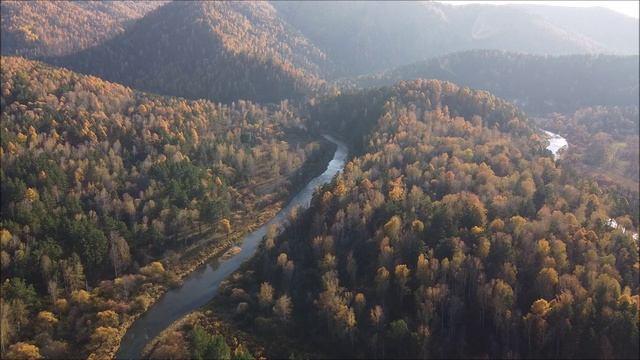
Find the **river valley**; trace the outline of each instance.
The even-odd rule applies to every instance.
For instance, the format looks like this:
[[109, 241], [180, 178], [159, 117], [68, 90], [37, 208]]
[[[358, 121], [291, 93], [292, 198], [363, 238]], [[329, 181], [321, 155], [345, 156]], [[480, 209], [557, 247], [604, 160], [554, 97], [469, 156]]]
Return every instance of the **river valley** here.
[[242, 264], [253, 256], [270, 226], [282, 224], [291, 210], [296, 207], [305, 208], [309, 206], [313, 193], [316, 188], [331, 181], [336, 174], [343, 169], [349, 151], [345, 144], [328, 135], [323, 136], [337, 146], [335, 153], [324, 172], [310, 181], [276, 216], [256, 230], [245, 237], [239, 245], [242, 249], [232, 256], [225, 259], [216, 258], [202, 266], [184, 278], [183, 283], [180, 287], [170, 290], [129, 328], [123, 339], [116, 355], [116, 359], [130, 359], [139, 357], [146, 343], [155, 337], [168, 326], [176, 320], [188, 313], [206, 304], [215, 294], [221, 282], [239, 268]]

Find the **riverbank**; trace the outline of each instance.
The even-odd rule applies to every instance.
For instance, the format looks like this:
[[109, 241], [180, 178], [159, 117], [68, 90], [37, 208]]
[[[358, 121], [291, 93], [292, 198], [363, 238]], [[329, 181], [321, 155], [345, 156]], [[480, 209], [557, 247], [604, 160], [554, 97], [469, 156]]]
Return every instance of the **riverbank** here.
[[[254, 254], [262, 242], [268, 226], [278, 225], [287, 218], [289, 210], [297, 206], [308, 207], [315, 188], [332, 180], [335, 174], [342, 169], [345, 164], [348, 150], [344, 144], [329, 136], [324, 136], [328, 140], [335, 143], [337, 147], [334, 157], [327, 166], [327, 170], [321, 175], [311, 180], [303, 190], [292, 199], [291, 203], [267, 224], [245, 238], [242, 251], [248, 250], [243, 258], [240, 253], [235, 264], [231, 263], [236, 255], [232, 255], [229, 259], [225, 260], [214, 270], [208, 274], [202, 274], [196, 282], [208, 284], [215, 283], [215, 291], [211, 292], [207, 298], [201, 298], [202, 306], [209, 303], [203, 312], [200, 306], [193, 306], [192, 309], [157, 331], [155, 336], [143, 343], [138, 340], [138, 344], [129, 344], [133, 349], [121, 350], [124, 354], [137, 356], [142, 353], [144, 357], [157, 356], [167, 356], [164, 352], [177, 336], [183, 340], [189, 338], [191, 329], [197, 323], [204, 327], [211, 333], [222, 334], [230, 344], [241, 344], [257, 356], [263, 354], [265, 348], [272, 348], [271, 344], [260, 344], [248, 334], [230, 325], [231, 323], [224, 315], [216, 313], [211, 304], [219, 287], [226, 287], [226, 279], [233, 274], [246, 268], [252, 261], [256, 261]], [[180, 304], [175, 305], [179, 306], [186, 302], [192, 302], [194, 297], [197, 299], [197, 295], [185, 292], [183, 297], [179, 298]], [[159, 311], [157, 315], [166, 320], [167, 315]], [[136, 336], [140, 338], [147, 334], [144, 330]], [[299, 353], [308, 354], [310, 350], [300, 349]], [[139, 352], [134, 348], [140, 346]], [[146, 319], [151, 323], [152, 319]], [[216, 276], [217, 272], [221, 276]], [[289, 348], [294, 345], [289, 344]]]
[[[115, 356], [126, 358], [137, 357], [146, 343], [152, 338], [181, 316], [206, 303], [213, 295], [217, 289], [217, 284], [225, 278], [247, 259], [251, 257], [267, 231], [268, 226], [283, 221], [293, 207], [308, 203], [316, 186], [329, 181], [337, 171], [341, 170], [346, 158], [347, 147], [329, 138], [325, 138], [338, 146], [328, 166], [323, 162], [327, 169], [320, 175], [311, 180], [301, 192], [295, 195], [286, 208], [282, 209], [283, 200], [268, 208], [272, 210], [281, 209], [277, 215], [273, 216], [273, 212], [262, 212], [258, 221], [251, 221], [252, 226], [246, 226], [241, 233], [237, 233], [232, 236], [233, 242], [227, 243], [225, 247], [216, 249], [215, 256], [209, 257], [201, 262], [207, 266], [193, 266], [193, 271], [184, 273], [190, 275], [187, 280], [180, 286], [170, 290], [164, 296], [155, 298], [152, 306], [147, 307], [147, 311], [138, 315], [128, 322], [126, 333], [120, 336], [120, 348]], [[210, 262], [211, 257], [217, 259], [240, 240], [242, 240], [242, 246], [236, 255], [231, 255], [228, 259], [217, 262]], [[318, 156], [316, 161], [311, 161], [305, 166], [311, 170], [318, 167], [312, 163], [320, 164], [324, 157]], [[255, 231], [250, 233], [244, 237], [241, 236], [256, 228], [256, 224], [264, 223], [268, 216], [274, 217]], [[313, 176], [313, 172], [309, 170], [307, 178]], [[289, 194], [294, 194], [290, 190], [296, 187], [292, 184], [289, 190]], [[113, 358], [113, 352], [109, 355]]]
[[202, 229], [199, 240], [186, 249], [180, 254], [173, 254], [170, 259], [166, 257], [160, 260], [171, 269], [172, 277], [171, 284], [155, 281], [145, 283], [140, 286], [141, 291], [135, 294], [136, 298], [141, 297], [145, 299], [143, 307], [138, 311], [125, 315], [115, 330], [114, 338], [98, 347], [95, 351], [89, 354], [88, 359], [102, 359], [115, 357], [124, 337], [133, 324], [141, 317], [169, 291], [173, 288], [180, 285], [183, 279], [208, 263], [222, 257], [242, 240], [246, 234], [250, 233], [274, 217], [307, 181], [321, 172], [323, 168], [331, 158], [335, 145], [322, 138], [296, 137], [297, 144], [309, 144], [317, 142], [319, 147], [286, 182], [285, 190], [280, 189], [278, 193], [286, 192], [286, 195], [249, 213], [240, 216], [236, 215], [233, 219], [233, 232], [223, 235], [217, 233], [215, 224]]
[[[176, 337], [180, 338], [187, 346], [189, 337], [193, 329], [196, 325], [200, 325], [210, 334], [222, 335], [231, 347], [232, 352], [240, 346], [249, 351], [252, 356], [256, 359], [264, 359], [266, 354], [264, 346], [256, 341], [254, 337], [247, 333], [234, 327], [229, 321], [217, 316], [212, 310], [198, 310], [188, 314], [173, 323], [159, 334], [159, 335], [147, 343], [141, 354], [141, 359], [157, 359], [166, 357], [166, 344], [175, 342]], [[175, 358], [189, 358], [188, 348], [183, 350], [185, 350], [181, 357]]]
[[[215, 244], [211, 244], [214, 240], [204, 243], [199, 246], [199, 250], [190, 250], [190, 259], [185, 259], [181, 266], [173, 272], [180, 281], [200, 267], [209, 262], [224, 255], [227, 251], [241, 240], [243, 236], [257, 228], [271, 218], [283, 207], [284, 200], [281, 200], [263, 209], [260, 213], [253, 217], [247, 217], [247, 221], [238, 227], [239, 230], [233, 232], [229, 235], [229, 239], [221, 243]], [[161, 284], [153, 284], [147, 287], [143, 293], [137, 296], [146, 295], [148, 300], [146, 308], [142, 311], [129, 316], [123, 320], [117, 330], [117, 341], [100, 348], [96, 351], [88, 355], [88, 359], [114, 359], [119, 348], [122, 340], [129, 328], [150, 308], [171, 288]], [[248, 219], [255, 219], [249, 222]]]

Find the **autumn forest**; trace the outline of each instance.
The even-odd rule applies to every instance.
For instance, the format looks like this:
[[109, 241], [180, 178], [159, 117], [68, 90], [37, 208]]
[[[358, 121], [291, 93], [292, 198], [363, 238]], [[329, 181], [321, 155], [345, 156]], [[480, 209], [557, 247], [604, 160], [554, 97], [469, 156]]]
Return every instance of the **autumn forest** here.
[[[547, 5], [453, 5], [441, 2], [115, 1], [2, 1], [0, 100], [0, 354], [3, 359], [80, 359], [551, 358], [639, 358], [640, 346], [640, 266], [638, 232], [640, 217], [640, 149], [638, 19], [601, 7], [572, 8]], [[598, 25], [597, 34], [586, 23]]]

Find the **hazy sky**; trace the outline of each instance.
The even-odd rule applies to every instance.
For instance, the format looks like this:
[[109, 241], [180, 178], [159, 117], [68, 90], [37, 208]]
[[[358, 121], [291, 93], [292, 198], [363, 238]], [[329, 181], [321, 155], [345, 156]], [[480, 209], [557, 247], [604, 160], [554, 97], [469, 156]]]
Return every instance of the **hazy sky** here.
[[632, 17], [637, 18], [639, 17], [639, 8], [640, 0], [634, 0], [630, 1], [438, 1], [440, 2], [455, 5], [461, 5], [473, 3], [479, 3], [494, 4], [498, 5], [503, 4], [538, 4], [573, 7], [605, 7]]

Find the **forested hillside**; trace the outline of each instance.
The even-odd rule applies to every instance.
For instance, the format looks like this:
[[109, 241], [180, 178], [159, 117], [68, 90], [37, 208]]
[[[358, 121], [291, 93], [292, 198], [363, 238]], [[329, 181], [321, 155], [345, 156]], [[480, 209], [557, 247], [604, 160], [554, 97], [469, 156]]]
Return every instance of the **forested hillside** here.
[[105, 2], [93, 1], [1, 1], [1, 47], [3, 55], [19, 55], [31, 57], [37, 57], [69, 54], [98, 44], [103, 41], [123, 32], [128, 23], [143, 16], [150, 11], [167, 2], [165, 1], [109, 1]]
[[540, 126], [557, 133], [564, 135], [571, 144], [563, 156], [563, 162], [566, 167], [570, 167], [583, 176], [595, 178], [600, 184], [616, 189], [620, 196], [616, 200], [616, 211], [630, 214], [635, 227], [640, 219], [640, 202], [639, 198], [640, 184], [640, 153], [640, 119], [637, 105], [625, 107], [591, 107], [580, 109], [572, 114], [551, 114], [545, 117], [535, 119]]
[[[23, 352], [35, 351], [48, 358], [65, 358], [93, 351], [109, 351], [121, 336], [121, 326], [133, 316], [143, 311], [167, 286], [178, 283], [179, 277], [190, 269], [189, 257], [180, 256], [183, 249], [195, 251], [199, 242], [206, 242], [208, 249], [214, 249], [259, 222], [262, 211], [289, 195], [305, 161], [320, 155], [321, 146], [300, 132], [301, 121], [284, 103], [271, 109], [244, 101], [228, 106], [202, 100], [194, 101], [150, 95], [120, 85], [17, 57], [2, 57], [0, 180], [2, 193], [0, 230], [2, 278], [1, 343], [3, 356], [20, 357]], [[9, 344], [28, 340], [32, 343], [25, 344], [8, 349]]]
[[[640, 263], [638, 233], [640, 225], [640, 68], [638, 19], [608, 9], [529, 5], [456, 5], [427, 1], [2, 1], [0, 5], [0, 359], [149, 359], [470, 358], [640, 358]], [[550, 151], [549, 136], [565, 145], [558, 155]]]
[[[275, 101], [302, 96], [322, 83], [321, 79], [331, 79], [382, 71], [453, 52], [480, 48], [542, 54], [606, 53], [615, 54], [638, 54], [638, 20], [604, 10], [555, 8], [547, 6], [500, 6], [478, 5], [458, 7], [435, 3], [405, 2], [203, 2], [181, 1], [172, 3], [158, 2], [7, 2], [2, 4], [2, 50], [4, 54], [20, 54], [32, 57], [45, 57], [50, 62], [148, 91], [190, 98], [206, 98], [216, 101], [228, 102], [242, 98], [257, 101]], [[598, 26], [584, 26], [585, 17]], [[466, 80], [464, 75], [446, 80]]]
[[532, 55], [491, 50], [475, 50], [456, 53], [404, 66], [381, 74], [361, 77], [354, 82], [361, 86], [373, 86], [388, 85], [401, 80], [409, 80], [419, 78], [432, 78], [452, 81], [469, 87], [487, 90], [499, 96], [512, 100], [529, 113], [540, 114], [551, 112], [572, 112], [584, 107], [602, 105], [638, 105], [639, 98], [638, 69], [638, 56], [583, 55], [555, 56]]
[[[638, 353], [638, 248], [630, 233], [608, 227], [612, 199], [591, 180], [570, 175], [545, 151], [545, 141], [516, 108], [488, 93], [461, 88], [449, 82], [418, 80], [396, 84], [385, 97], [363, 108], [336, 106], [329, 121], [348, 118], [348, 114], [362, 113], [359, 122], [373, 121], [361, 152], [345, 166], [345, 172], [317, 192], [308, 211], [292, 215], [291, 224], [268, 234], [261, 250], [249, 266], [237, 273], [209, 308], [258, 338], [275, 357], [286, 357], [297, 350], [332, 357], [399, 358], [487, 357], [558, 358], [587, 357], [634, 358]], [[615, 218], [631, 228], [628, 215]]]
[[299, 98], [321, 84], [319, 75], [326, 56], [298, 33], [280, 20], [272, 6], [265, 2], [222, 2], [178, 1], [166, 5], [138, 21], [124, 33], [96, 47], [64, 57], [46, 60], [84, 73], [92, 74], [146, 91], [195, 99], [202, 98], [228, 103], [240, 99], [268, 102], [276, 102], [286, 98]]
[[273, 3], [281, 17], [294, 26], [324, 52], [335, 64], [333, 76], [352, 76], [385, 70], [453, 52], [474, 49], [495, 49], [536, 54], [557, 54], [598, 53], [638, 54], [638, 20], [605, 9], [563, 8], [552, 6], [500, 6], [481, 4], [454, 6], [434, 2], [358, 1], [330, 1], [312, 2], [282, 1]]

